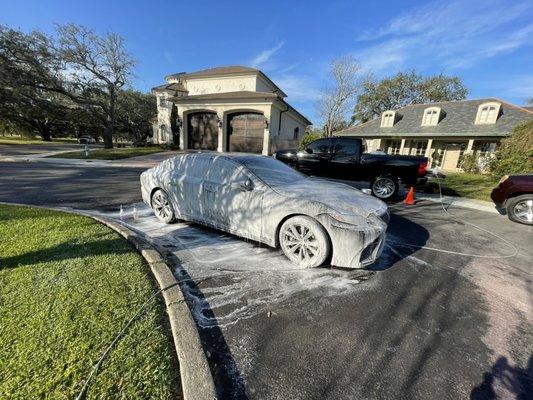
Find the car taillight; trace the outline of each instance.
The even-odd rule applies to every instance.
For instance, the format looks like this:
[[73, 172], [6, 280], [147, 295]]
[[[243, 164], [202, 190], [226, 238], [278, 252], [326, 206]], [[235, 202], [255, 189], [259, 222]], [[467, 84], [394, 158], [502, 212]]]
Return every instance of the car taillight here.
[[427, 162], [424, 162], [419, 164], [418, 173], [419, 176], [424, 176], [426, 174], [427, 166], [428, 165]]

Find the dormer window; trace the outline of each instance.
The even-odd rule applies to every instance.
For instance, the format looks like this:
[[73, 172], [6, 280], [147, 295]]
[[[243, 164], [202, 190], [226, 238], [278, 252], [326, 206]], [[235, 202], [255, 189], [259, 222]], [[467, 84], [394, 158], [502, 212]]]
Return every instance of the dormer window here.
[[422, 126], [436, 126], [440, 121], [442, 113], [442, 111], [440, 107], [429, 107], [424, 110], [424, 112], [422, 122]]
[[494, 124], [497, 120], [501, 110], [501, 103], [492, 102], [488, 103], [481, 104], [478, 108], [475, 124]]
[[382, 115], [381, 127], [392, 127], [396, 122], [396, 117], [397, 115], [395, 111], [385, 111]]

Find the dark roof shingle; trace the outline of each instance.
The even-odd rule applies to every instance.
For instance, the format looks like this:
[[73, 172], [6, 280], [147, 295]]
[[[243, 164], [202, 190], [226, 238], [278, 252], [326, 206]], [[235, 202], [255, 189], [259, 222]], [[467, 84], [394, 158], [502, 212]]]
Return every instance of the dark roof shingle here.
[[[432, 136], [436, 135], [449, 136], [505, 136], [511, 133], [516, 126], [533, 118], [533, 113], [523, 108], [495, 98], [486, 98], [482, 99], [454, 101], [426, 104], [418, 104], [406, 106], [395, 110], [402, 117], [393, 127], [381, 128], [381, 117], [362, 124], [351, 127], [335, 134], [342, 135], [369, 136]], [[501, 103], [501, 110], [500, 115], [495, 124], [475, 124], [478, 106], [487, 102], [496, 102]], [[446, 114], [436, 126], [421, 126], [423, 114], [426, 107], [440, 107]]]

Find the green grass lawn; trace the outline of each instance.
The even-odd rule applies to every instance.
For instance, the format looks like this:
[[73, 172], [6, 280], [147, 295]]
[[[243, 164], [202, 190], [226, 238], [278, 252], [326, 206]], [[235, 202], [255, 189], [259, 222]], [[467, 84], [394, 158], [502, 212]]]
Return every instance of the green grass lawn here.
[[29, 144], [46, 144], [69, 143], [77, 143], [77, 139], [73, 138], [55, 138], [50, 142], [44, 141], [39, 138], [32, 138], [32, 139], [19, 136], [0, 136], [0, 144], [22, 145]]
[[148, 147], [132, 147], [124, 148], [102, 149], [91, 150], [88, 157], [86, 157], [83, 148], [79, 151], [74, 151], [55, 155], [49, 157], [58, 158], [81, 159], [91, 159], [114, 160], [157, 153], [165, 151], [165, 150], [158, 146], [152, 146]]
[[[443, 189], [443, 194], [487, 201], [491, 201], [490, 194], [493, 188], [498, 185], [499, 178], [488, 175], [461, 173], [446, 173], [446, 178], [441, 181]], [[425, 187], [428, 187], [428, 184], [435, 187], [437, 180], [431, 177]]]
[[[74, 399], [82, 387], [94, 364], [125, 323], [151, 295], [155, 289], [148, 266], [131, 245], [115, 232], [89, 218], [58, 212], [31, 208], [0, 205], [0, 399], [28, 399], [33, 398]], [[86, 399], [120, 398], [167, 399], [181, 397], [177, 360], [170, 336], [162, 300], [158, 296], [130, 327], [104, 362], [89, 386]]]

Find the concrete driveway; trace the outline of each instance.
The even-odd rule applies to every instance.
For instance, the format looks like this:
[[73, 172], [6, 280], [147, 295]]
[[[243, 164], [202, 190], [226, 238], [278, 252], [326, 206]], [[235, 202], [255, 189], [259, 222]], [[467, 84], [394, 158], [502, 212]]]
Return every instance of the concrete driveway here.
[[[215, 231], [184, 223], [162, 226], [140, 202], [138, 170], [125, 168], [71, 167], [56, 165], [1, 163], [0, 200], [91, 209], [98, 213], [117, 218], [119, 205], [124, 204], [123, 222], [149, 237], [173, 265], [177, 277], [181, 280], [223, 398], [283, 399], [389, 399], [526, 398], [532, 387], [533, 349], [531, 294], [533, 229], [492, 214], [452, 207], [453, 219], [443, 213], [438, 204], [422, 202], [412, 207], [393, 205], [386, 249], [380, 262], [365, 271], [350, 271], [325, 268], [313, 270], [297, 270], [277, 251]], [[468, 221], [501, 235], [516, 245], [518, 250], [501, 240], [463, 223]], [[487, 258], [458, 255], [451, 252], [483, 256]], [[139, 217], [133, 218], [133, 204]]]

